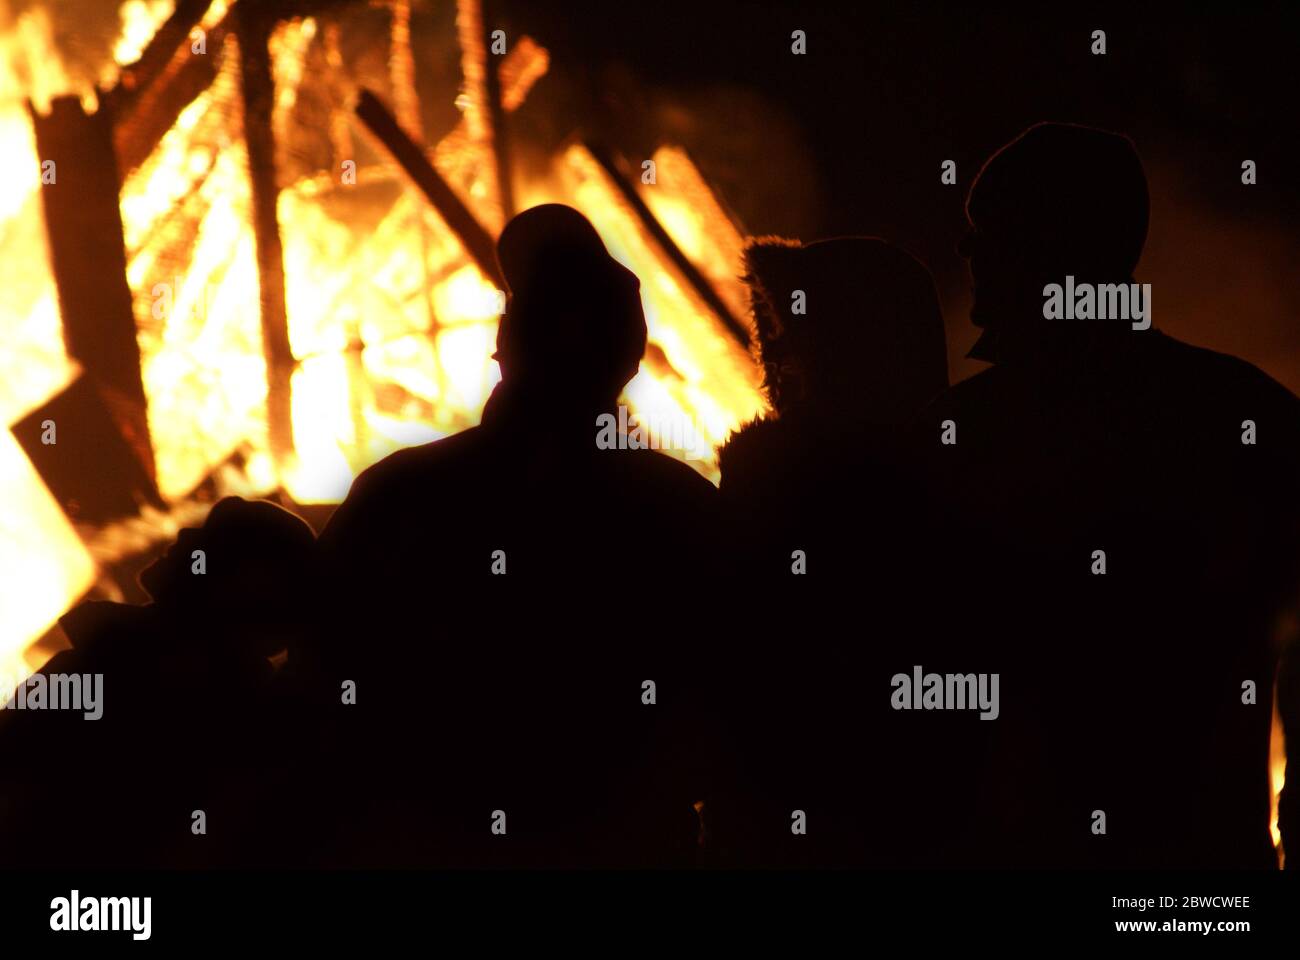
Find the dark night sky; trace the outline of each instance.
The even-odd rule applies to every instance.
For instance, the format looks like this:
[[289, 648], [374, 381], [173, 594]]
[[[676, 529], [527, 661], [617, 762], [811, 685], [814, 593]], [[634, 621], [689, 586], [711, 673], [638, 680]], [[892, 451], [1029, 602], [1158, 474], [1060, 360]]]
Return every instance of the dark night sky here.
[[[980, 365], [960, 359], [976, 332], [966, 319], [965, 267], [952, 246], [964, 226], [964, 193], [983, 159], [1025, 127], [1043, 118], [1089, 123], [1130, 134], [1146, 162], [1153, 198], [1152, 230], [1138, 279], [1153, 283], [1156, 325], [1187, 340], [1245, 356], [1300, 391], [1299, 157], [1295, 132], [1300, 10], [1294, 3], [1238, 8], [1137, 9], [1135, 5], [1088, 5], [1073, 12], [1047, 8], [979, 9], [970, 4], [819, 4], [661, 0], [636, 5], [572, 0], [556, 4], [501, 0], [496, 15], [510, 34], [529, 33], [553, 53], [552, 73], [537, 91], [538, 104], [559, 97], [576, 124], [595, 125], [632, 155], [667, 139], [683, 142], [750, 231], [810, 238], [843, 234], [877, 234], [898, 242], [922, 258], [934, 271], [948, 319], [954, 379], [966, 376]], [[797, 27], [808, 33], [808, 54], [792, 56], [789, 33]], [[1091, 30], [1106, 30], [1108, 51], [1104, 57], [1089, 53]], [[1260, 184], [1240, 185], [1243, 159], [1258, 162]], [[959, 185], [940, 184], [940, 163], [956, 160]]]

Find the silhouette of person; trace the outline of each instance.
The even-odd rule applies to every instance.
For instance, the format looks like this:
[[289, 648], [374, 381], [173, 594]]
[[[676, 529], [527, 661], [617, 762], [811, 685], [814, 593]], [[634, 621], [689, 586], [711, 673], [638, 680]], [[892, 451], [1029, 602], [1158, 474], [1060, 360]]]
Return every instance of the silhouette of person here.
[[[803, 245], [779, 240], [752, 241], [745, 254], [765, 385], [775, 416], [752, 423], [732, 437], [721, 453], [723, 497], [762, 521], [741, 528], [767, 543], [756, 551], [748, 544], [754, 574], [788, 572], [793, 525], [806, 548], [820, 519], [820, 533], [840, 542], [839, 521], [862, 478], [855, 474], [866, 452], [879, 461], [889, 454], [899, 428], [948, 385], [945, 338], [939, 303], [928, 270], [907, 253], [877, 238], [845, 237]], [[807, 314], [792, 314], [791, 293], [804, 292]]]
[[[216, 503], [201, 526], [182, 530], [175, 543], [139, 575], [153, 602], [142, 607], [97, 600], [78, 605], [59, 621], [72, 647], [54, 656], [38, 673], [48, 686], [58, 677], [80, 676], [84, 690], [97, 674], [100, 717], [89, 720], [83, 711], [25, 710], [0, 714], [0, 750], [11, 773], [4, 786], [14, 804], [6, 821], [6, 862], [48, 866], [195, 866], [263, 862], [276, 856], [263, 845], [279, 842], [275, 779], [285, 760], [274, 707], [271, 656], [301, 646], [307, 624], [303, 598], [311, 579], [314, 534], [302, 520], [273, 504], [230, 497]], [[201, 810], [219, 839], [196, 833], [195, 810]]]
[[[673, 727], [684, 740], [690, 653], [666, 639], [714, 574], [714, 487], [686, 465], [649, 449], [600, 449], [597, 417], [616, 411], [620, 391], [637, 370], [648, 337], [636, 277], [610, 256], [590, 222], [570, 207], [544, 204], [510, 220], [498, 241], [498, 257], [510, 294], [496, 342], [501, 379], [485, 407], [479, 427], [393, 455], [362, 473], [322, 534], [321, 544], [339, 602], [336, 659], [340, 678], [355, 680], [361, 704], [353, 748], [377, 784], [358, 800], [370, 831], [349, 855], [367, 862], [459, 865], [653, 863], [693, 853], [696, 801], [672, 769], [686, 770], [686, 744], [651, 728]], [[657, 684], [653, 709], [643, 702], [645, 680]], [[505, 813], [505, 835], [491, 833], [495, 810]], [[660, 768], [646, 758], [658, 749]]]
[[[895, 449], [901, 427], [948, 385], [943, 321], [932, 278], [924, 266], [904, 251], [878, 238], [846, 237], [803, 245], [781, 240], [755, 240], [744, 251], [766, 390], [775, 415], [741, 429], [721, 451], [721, 494], [728, 516], [741, 619], [748, 621], [723, 665], [738, 768], [729, 801], [717, 814], [716, 830], [733, 862], [757, 866], [881, 865], [919, 862], [922, 825], [905, 823], [920, 809], [903, 766], [920, 753], [917, 743], [889, 731], [888, 688], [874, 706], [867, 691], [896, 655], [914, 656], [915, 630], [899, 631], [911, 565], [900, 551], [922, 554], [917, 514]], [[803, 810], [810, 824], [806, 835], [792, 831], [793, 810]], [[791, 309], [796, 289], [804, 295], [804, 312]], [[885, 777], [896, 787], [880, 789]]]
[[[984, 331], [970, 354], [994, 365], [949, 390], [916, 420], [914, 438], [935, 489], [955, 519], [949, 551], [957, 561], [944, 592], [963, 615], [959, 628], [986, 671], [1001, 671], [1001, 715], [994, 724], [999, 746], [981, 785], [977, 829], [970, 837], [985, 864], [1145, 867], [1272, 866], [1267, 768], [1271, 691], [1276, 658], [1269, 627], [1296, 577], [1296, 452], [1300, 450], [1300, 400], [1244, 361], [1176, 341], [1135, 315], [1140, 291], [1131, 289], [1148, 227], [1147, 182], [1136, 149], [1125, 137], [1081, 126], [1046, 123], [1033, 126], [989, 159], [972, 185], [966, 207], [972, 230], [958, 249], [969, 259], [974, 293], [972, 320]], [[1047, 300], [1069, 281], [1080, 296], [1112, 297], [1106, 319], [1060, 319]]]

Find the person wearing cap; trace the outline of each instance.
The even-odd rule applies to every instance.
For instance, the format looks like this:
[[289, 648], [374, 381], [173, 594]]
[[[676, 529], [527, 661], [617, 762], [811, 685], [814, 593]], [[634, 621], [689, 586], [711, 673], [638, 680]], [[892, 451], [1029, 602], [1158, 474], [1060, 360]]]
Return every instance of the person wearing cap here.
[[[691, 620], [715, 570], [714, 487], [691, 468], [654, 450], [599, 448], [597, 418], [616, 411], [621, 391], [637, 371], [648, 340], [637, 277], [611, 257], [591, 223], [573, 208], [549, 203], [520, 213], [505, 226], [497, 254], [510, 296], [496, 336], [501, 379], [485, 406], [480, 425], [436, 442], [397, 452], [361, 474], [321, 535], [336, 611], [332, 628], [339, 680], [355, 680], [366, 726], [356, 748], [374, 777], [361, 800], [361, 826], [372, 830], [355, 855], [368, 862], [461, 865], [582, 865], [657, 862], [693, 845], [696, 795], [673, 795], [672, 750], [655, 748], [655, 724], [673, 724], [686, 697], [690, 657], [671, 624]], [[490, 833], [491, 813], [505, 812], [508, 841]], [[658, 684], [654, 709], [641, 703], [647, 679]], [[666, 811], [663, 828], [643, 807]]]
[[970, 354], [992, 366], [952, 387], [917, 418], [910, 433], [919, 461], [950, 517], [948, 548], [955, 573], [940, 585], [972, 670], [1002, 672], [997, 751], [984, 773], [971, 841], [985, 865], [1139, 867], [1267, 867], [1276, 863], [1269, 838], [1268, 751], [1271, 693], [1277, 656], [1272, 629], [1297, 583], [1300, 400], [1243, 360], [1180, 342], [1157, 328], [1178, 321], [1157, 311], [1149, 330], [1120, 319], [1050, 319], [1044, 310], [1045, 287], [1060, 283], [1123, 284], [1135, 281], [1150, 213], [1146, 177], [1134, 144], [1124, 136], [1078, 125], [1043, 122], [1030, 128], [987, 160], [970, 189], [966, 208], [971, 230], [958, 249], [969, 261], [973, 295], [971, 319], [983, 331]]

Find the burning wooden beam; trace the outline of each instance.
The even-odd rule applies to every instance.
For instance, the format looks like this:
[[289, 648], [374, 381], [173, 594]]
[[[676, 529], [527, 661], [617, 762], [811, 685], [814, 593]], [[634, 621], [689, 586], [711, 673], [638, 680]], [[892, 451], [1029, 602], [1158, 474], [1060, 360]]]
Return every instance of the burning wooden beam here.
[[193, 52], [192, 33], [211, 8], [211, 0], [179, 0], [172, 14], [158, 30], [136, 62], [124, 68], [117, 86], [102, 97], [101, 104], [115, 120], [114, 144], [118, 162], [119, 183], [148, 157], [185, 108], [212, 83], [218, 73], [227, 21], [214, 26], [205, 40], [205, 53]]
[[627, 175], [611, 151], [599, 145], [588, 142], [583, 144], [604, 171], [637, 217], [644, 230], [662, 250], [665, 255], [733, 337], [747, 349], [750, 344], [749, 328], [736, 317], [714, 288], [684, 253], [660, 223], [631, 184]]
[[87, 114], [76, 96], [56, 98], [48, 117], [30, 109], [39, 155], [43, 162], [52, 162], [52, 180], [41, 187], [52, 270], [56, 285], [67, 351], [82, 367], [99, 392], [124, 440], [131, 448], [153, 484], [154, 462], [147, 423], [147, 401], [142, 377], [132, 296], [128, 283], [111, 115], [106, 110]]
[[172, 13], [160, 26], [135, 63], [123, 68], [118, 87], [111, 93], [118, 107], [130, 110], [137, 99], [151, 91], [157, 81], [174, 73], [182, 44], [186, 44], [193, 30], [212, 6], [212, 0], [178, 0]]
[[493, 238], [432, 165], [418, 144], [406, 133], [386, 106], [370, 91], [362, 90], [354, 112], [365, 126], [388, 151], [434, 207], [485, 276], [503, 290], [504, 282], [497, 264]]
[[501, 62], [498, 72], [501, 89], [500, 100], [507, 115], [521, 106], [531, 88], [549, 69], [549, 52], [526, 35], [516, 39]]
[[164, 507], [148, 468], [118, 426], [109, 394], [102, 390], [96, 377], [83, 374], [65, 389], [14, 423], [10, 430], [45, 483], [49, 492], [74, 523], [100, 524], [137, 514], [143, 503]]
[[503, 222], [508, 222], [515, 212], [514, 194], [511, 179], [511, 146], [507, 128], [506, 110], [503, 104], [503, 85], [499, 67], [505, 57], [492, 53], [492, 3], [488, 0], [480, 0], [480, 30], [483, 36], [482, 49], [485, 57], [484, 70], [484, 96], [490, 131], [490, 139]]
[[277, 215], [279, 188], [275, 164], [275, 143], [272, 126], [274, 87], [270, 69], [269, 41], [274, 18], [246, 4], [238, 10], [237, 22], [245, 137], [251, 190], [252, 220], [256, 244], [263, 348], [267, 367], [267, 401], [268, 441], [271, 453], [281, 474], [290, 466], [293, 450], [291, 390], [294, 360], [290, 343], [285, 291], [283, 251]]
[[414, 56], [411, 44], [410, 31], [411, 5], [409, 0], [390, 0], [392, 18], [390, 44], [389, 69], [395, 107], [395, 114], [401, 124], [416, 141], [423, 139], [423, 129], [418, 96], [416, 89]]
[[485, 16], [485, 0], [457, 0], [456, 26], [460, 43], [463, 82], [460, 101], [469, 141], [485, 165], [490, 165], [493, 175], [487, 182], [492, 210], [497, 226], [503, 226], [513, 213], [513, 192], [509, 172], [509, 148], [505, 136], [502, 85], [497, 63], [501, 56], [491, 53], [493, 28], [489, 16]]

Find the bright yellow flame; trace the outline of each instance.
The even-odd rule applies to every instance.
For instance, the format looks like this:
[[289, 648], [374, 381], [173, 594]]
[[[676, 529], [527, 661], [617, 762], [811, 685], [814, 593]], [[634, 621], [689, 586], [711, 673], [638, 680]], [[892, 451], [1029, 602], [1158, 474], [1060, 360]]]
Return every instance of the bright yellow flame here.
[[5, 149], [0, 151], [0, 180], [7, 188], [0, 192], [0, 222], [13, 218], [21, 212], [40, 185], [40, 169], [30, 119], [17, 99], [0, 102], [0, 142], [5, 143]]
[[40, 637], [93, 583], [96, 565], [10, 431], [0, 429], [0, 500], [5, 506], [0, 512], [0, 583], [4, 584], [4, 600], [0, 605], [0, 677], [10, 681], [31, 672], [22, 654], [29, 644]]
[[[204, 93], [186, 107], [145, 164], [128, 178], [122, 189], [119, 203], [123, 221], [125, 246], [128, 252], [136, 252], [146, 243], [160, 218], [172, 212], [193, 186], [196, 178], [216, 162], [215, 152], [195, 144], [196, 130], [211, 107], [212, 97]], [[139, 283], [152, 261], [134, 259], [129, 267], [128, 280], [132, 287]]]
[[[294, 381], [293, 419], [297, 464], [285, 479], [286, 488], [301, 503], [340, 500], [353, 474], [399, 447], [442, 437], [473, 424], [498, 377], [492, 355], [500, 298], [476, 267], [465, 263], [465, 254], [445, 226], [408, 194], [398, 200], [373, 232], [331, 217], [319, 183], [311, 181], [289, 187], [280, 194], [279, 215], [283, 240], [291, 346], [302, 367]], [[299, 389], [309, 390], [316, 401], [300, 402]]]
[[[298, 90], [304, 76], [306, 51], [317, 30], [317, 24], [313, 17], [281, 23], [273, 32], [269, 43], [276, 100], [277, 119], [283, 122], [297, 101]], [[283, 136], [283, 129], [276, 131], [277, 136]]]
[[495, 325], [475, 324], [448, 328], [439, 333], [436, 342], [440, 365], [447, 383], [449, 397], [454, 404], [469, 410], [481, 410], [499, 377], [499, 373], [490, 358], [495, 342]]
[[1273, 718], [1270, 742], [1270, 777], [1272, 790], [1271, 797], [1270, 830], [1274, 846], [1280, 849], [1282, 840], [1279, 824], [1279, 798], [1285, 782], [1287, 762], [1285, 739], [1276, 696], [1273, 705]]
[[748, 292], [742, 280], [744, 238], [685, 151], [681, 147], [665, 146], [655, 151], [652, 158], [655, 162], [656, 180], [654, 184], [637, 183], [639, 195], [672, 239], [705, 277], [736, 318], [748, 324]]
[[221, 21], [226, 15], [229, 9], [230, 4], [230, 0], [213, 0], [208, 10], [200, 22], [200, 27], [205, 30], [210, 29]]
[[[232, 452], [243, 439], [257, 434], [263, 421], [266, 380], [258, 313], [258, 287], [254, 243], [236, 204], [214, 203], [202, 220], [189, 268], [171, 283], [171, 308], [154, 317], [154, 306], [166, 303], [167, 288], [154, 284], [140, 308], [163, 324], [161, 339], [142, 332], [143, 376], [149, 399], [149, 423], [157, 457], [158, 484], [165, 497], [173, 499], [187, 494], [222, 457]], [[239, 195], [240, 151], [228, 150], [218, 162], [222, 167], [203, 187], [227, 198]]]
[[93, 91], [82, 89], [65, 68], [55, 40], [53, 23], [49, 11], [39, 6], [24, 10], [15, 21], [11, 21], [11, 12], [4, 6], [0, 6], [0, 98], [7, 102], [19, 101], [27, 96], [40, 113], [49, 113], [51, 100], [56, 96], [78, 93], [93, 101]]
[[466, 321], [488, 321], [495, 323], [505, 307], [505, 294], [492, 286], [475, 266], [467, 264], [434, 288], [434, 307], [436, 315], [447, 323]]
[[116, 64], [124, 66], [136, 62], [160, 26], [174, 10], [174, 0], [127, 0], [118, 11], [122, 24], [122, 32], [114, 47], [113, 57]]
[[39, 110], [48, 111], [51, 97], [76, 90], [59, 57], [48, 12], [39, 8], [27, 10], [14, 21], [8, 8], [0, 5], [0, 184], [0, 290], [5, 291], [0, 303], [0, 504], [0, 669], [0, 676], [7, 684], [27, 675], [34, 666], [23, 654], [94, 581], [95, 564], [7, 427], [55, 394], [74, 378], [78, 370], [64, 349], [56, 290], [49, 263], [41, 196], [41, 168], [25, 99], [29, 95]]
[[[297, 366], [291, 382], [295, 459], [280, 481], [299, 502], [339, 500], [355, 473], [397, 447], [445, 435], [475, 424], [501, 373], [491, 357], [504, 297], [468, 259], [454, 234], [420, 196], [409, 189], [375, 217], [354, 216], [370, 194], [325, 175], [285, 188], [279, 198], [290, 342]], [[131, 285], [136, 294], [160, 484], [169, 497], [186, 491], [239, 443], [251, 444], [254, 457], [265, 453], [265, 368], [258, 335], [257, 285], [243, 151], [237, 139], [225, 150], [213, 150], [216, 95], [210, 89], [193, 103], [122, 193]], [[650, 339], [660, 350], [629, 387], [629, 402], [653, 422], [690, 423], [713, 448], [738, 426], [763, 411], [758, 372], [749, 356], [647, 238], [633, 214], [586, 151], [578, 147], [555, 159], [546, 198], [572, 203], [590, 216], [616, 256], [642, 277]], [[683, 219], [681, 202], [706, 189], [683, 152], [663, 154], [680, 206], [663, 208], [681, 245], [723, 289], [734, 284], [740, 237], [716, 203]], [[278, 95], [273, 120], [281, 129], [292, 120], [294, 93], [304, 81], [305, 53], [317, 27], [311, 19], [282, 23], [270, 47]], [[205, 203], [209, 189], [225, 191], [225, 202], [204, 209], [183, 276], [171, 278], [161, 264], [185, 238], [157, 238], [158, 228], [179, 204], [191, 203], [197, 180]], [[482, 177], [481, 147], [453, 134], [434, 151], [438, 164], [471, 198]], [[172, 283], [173, 314], [161, 322], [143, 314], [159, 282]], [[716, 479], [716, 457], [708, 454], [697, 468]]]
[[6, 188], [0, 191], [0, 290], [5, 291], [0, 303], [0, 430], [6, 427], [68, 384], [76, 372], [68, 359], [64, 347], [55, 286], [49, 263], [42, 205], [39, 162], [31, 120], [22, 99], [19, 72], [11, 57], [15, 51], [10, 41], [0, 37], [0, 144], [0, 181]]
[[225, 56], [218, 79], [184, 110], [147, 161], [127, 178], [120, 195], [128, 260], [127, 280], [133, 291], [158, 486], [169, 501], [185, 496], [223, 459], [245, 444], [259, 450], [265, 443], [266, 367], [262, 349], [255, 246], [251, 228], [246, 149], [229, 124], [231, 105], [239, 103], [235, 56]]
[[353, 471], [343, 451], [355, 445], [349, 408], [350, 389], [345, 360], [342, 354], [328, 354], [307, 359], [301, 363], [292, 380], [294, 439], [297, 463], [286, 479], [286, 485], [299, 502], [336, 502], [343, 499], [353, 479]]

